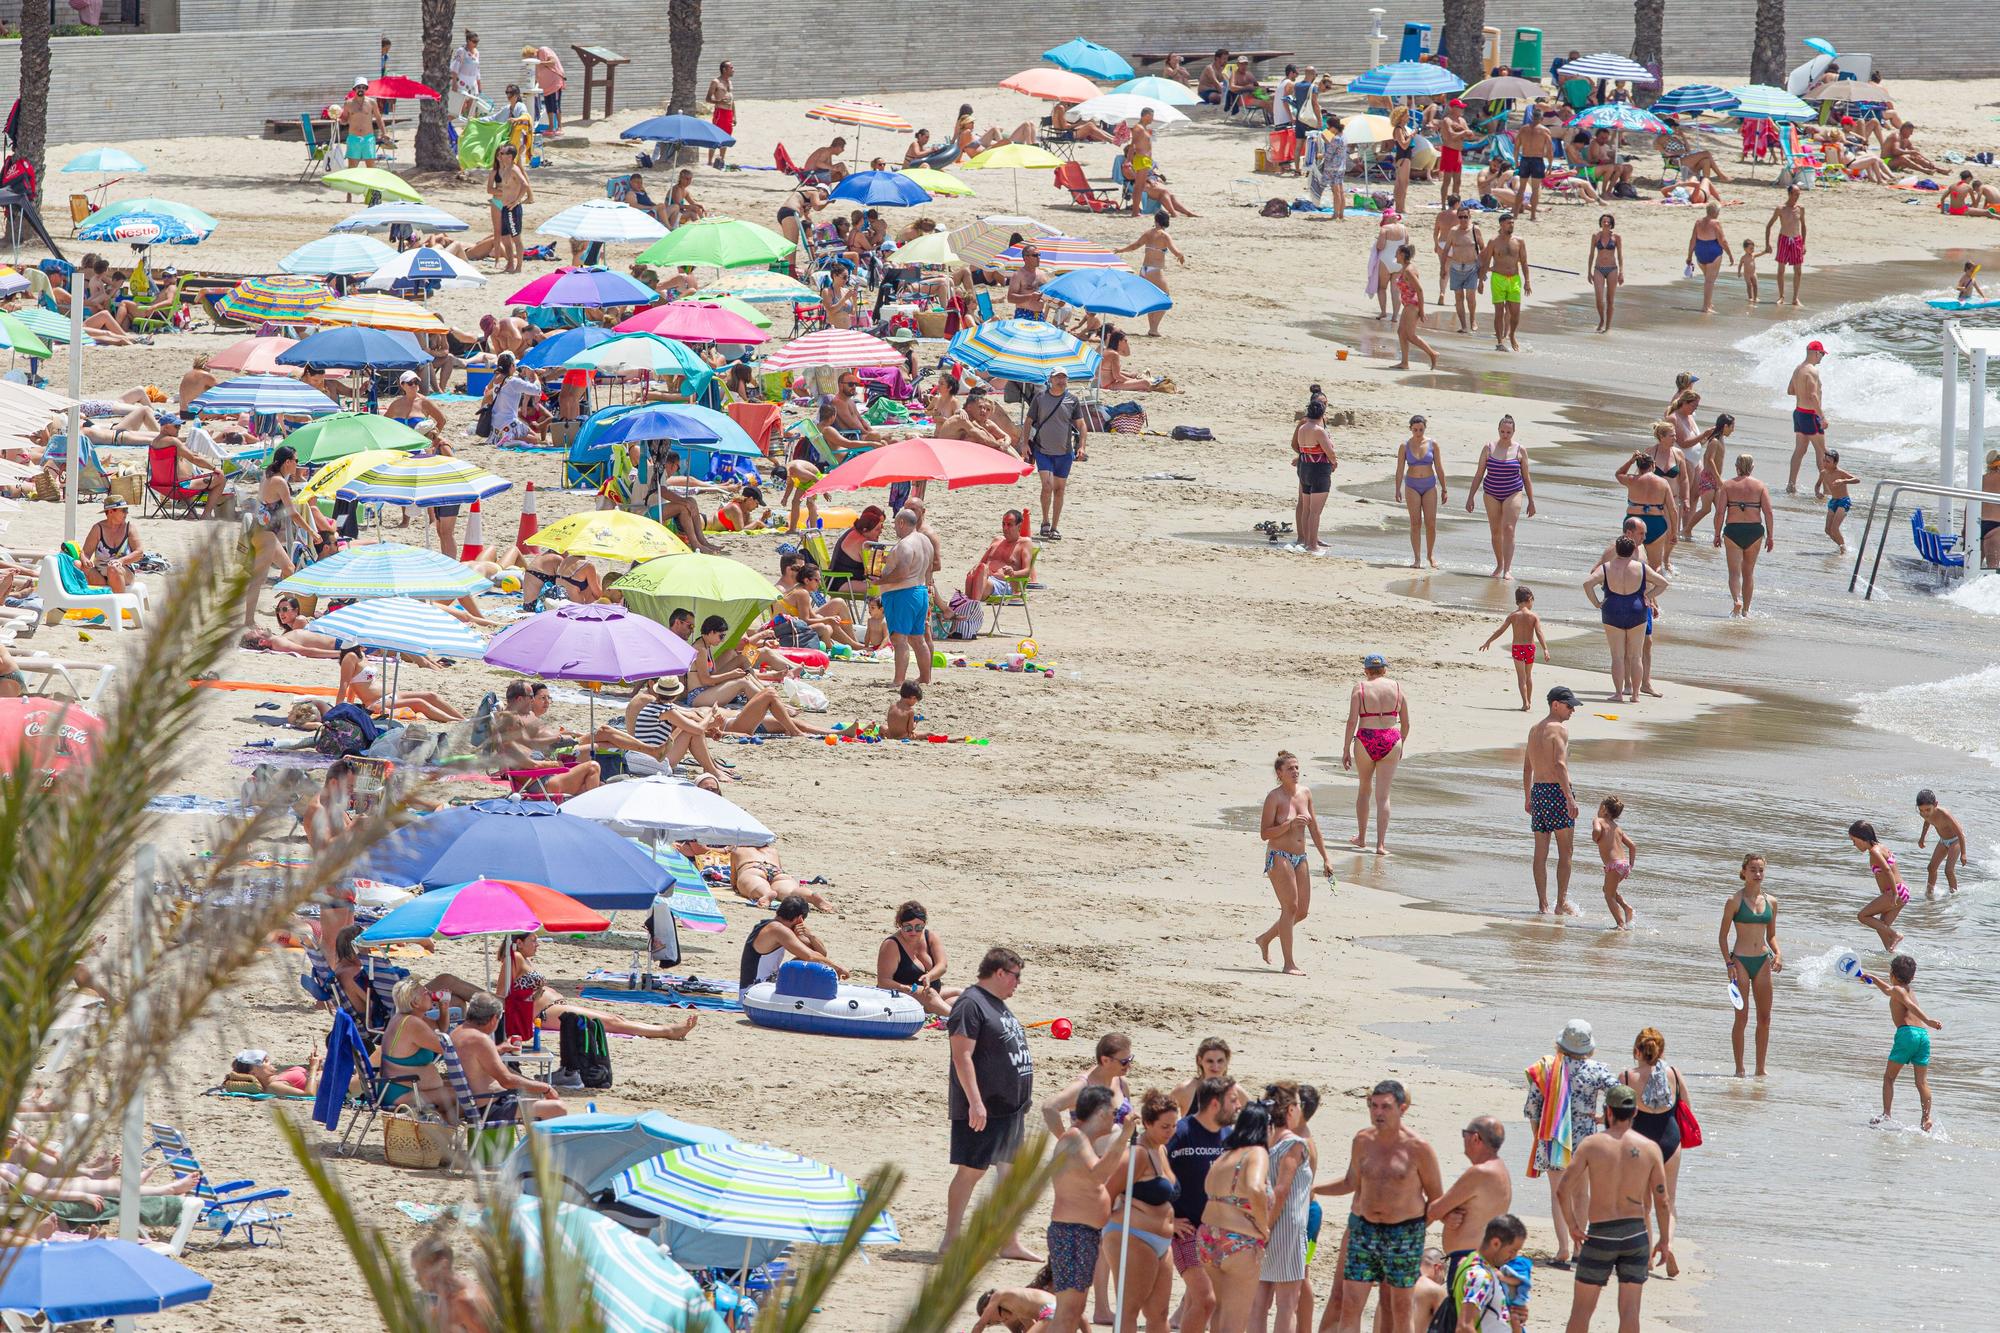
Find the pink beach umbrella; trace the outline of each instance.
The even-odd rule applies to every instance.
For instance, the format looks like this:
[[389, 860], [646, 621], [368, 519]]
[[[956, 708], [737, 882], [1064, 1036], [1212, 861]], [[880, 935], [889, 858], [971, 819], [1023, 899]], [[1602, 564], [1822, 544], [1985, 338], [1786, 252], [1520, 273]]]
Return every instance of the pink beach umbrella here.
[[278, 336], [243, 338], [209, 357], [208, 368], [217, 371], [228, 371], [240, 374], [268, 374], [298, 376], [302, 368], [278, 364], [276, 357], [296, 344], [294, 339]]
[[768, 335], [737, 313], [715, 303], [694, 301], [677, 301], [639, 311], [614, 326], [616, 332], [643, 332], [685, 343], [759, 344], [767, 340]]

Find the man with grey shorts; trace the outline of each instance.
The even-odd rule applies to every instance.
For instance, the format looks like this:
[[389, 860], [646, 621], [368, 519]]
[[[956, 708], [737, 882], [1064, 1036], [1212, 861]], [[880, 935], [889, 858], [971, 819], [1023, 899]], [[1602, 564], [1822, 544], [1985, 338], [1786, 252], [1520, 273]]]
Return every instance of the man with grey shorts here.
[[1479, 256], [1485, 242], [1474, 222], [1470, 202], [1458, 201], [1442, 242], [1447, 269], [1449, 289], [1453, 296], [1460, 334], [1471, 333], [1476, 327], [1476, 299], [1481, 286]]

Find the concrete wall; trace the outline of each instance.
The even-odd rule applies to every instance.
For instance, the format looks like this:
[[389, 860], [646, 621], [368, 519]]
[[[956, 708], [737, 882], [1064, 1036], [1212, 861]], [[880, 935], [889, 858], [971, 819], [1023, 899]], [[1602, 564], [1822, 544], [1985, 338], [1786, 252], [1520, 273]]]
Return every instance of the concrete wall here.
[[[1369, 61], [1367, 0], [1207, 0], [1198, 14], [1087, 0], [1028, 19], [1015, 9], [997, 26], [991, 0], [879, 0], [857, 8], [784, 0], [707, 4], [703, 75], [725, 56], [735, 62], [742, 97], [817, 96], [988, 84], [1037, 61], [1039, 51], [1080, 33], [1124, 51], [1167, 45], [1295, 48], [1301, 62], [1352, 75]], [[394, 71], [415, 74], [421, 66], [417, 0], [181, 0], [179, 34], [57, 40], [49, 134], [54, 141], [106, 140], [163, 133], [255, 134], [266, 116], [288, 116], [338, 97], [355, 76], [376, 71], [382, 34], [395, 40]], [[664, 0], [460, 0], [459, 24], [480, 31], [490, 85], [505, 86], [524, 43], [551, 44], [571, 62], [571, 43], [609, 47], [634, 58], [619, 74], [620, 107], [662, 104], [671, 78]], [[1823, 0], [1810, 8], [1793, 0], [1788, 48], [1797, 63], [1809, 54], [1797, 43], [1812, 34], [1875, 56], [1886, 78], [1988, 74], [2000, 67], [2000, 36], [1989, 0], [1929, 0], [1906, 11], [1863, 0]], [[1667, 9], [1667, 71], [1746, 75], [1754, 0], [1670, 0]], [[1516, 23], [1541, 23], [1547, 53], [1630, 50], [1629, 8], [1590, 0], [1489, 3], [1487, 22], [1510, 36]], [[1386, 4], [1392, 43], [1404, 18], [1442, 24], [1435, 4], [1401, 7]], [[0, 99], [12, 99], [19, 71], [8, 47], [0, 47]], [[828, 14], [843, 16], [838, 31], [821, 26]]]

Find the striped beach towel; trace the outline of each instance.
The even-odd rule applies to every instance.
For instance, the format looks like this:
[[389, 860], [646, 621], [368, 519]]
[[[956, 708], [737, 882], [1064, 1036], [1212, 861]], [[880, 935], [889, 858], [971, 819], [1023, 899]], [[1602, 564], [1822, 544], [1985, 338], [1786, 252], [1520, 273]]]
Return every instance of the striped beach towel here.
[[[1574, 1150], [1569, 1062], [1557, 1054], [1544, 1057], [1524, 1072], [1531, 1086], [1540, 1096], [1541, 1106], [1536, 1125], [1536, 1139], [1547, 1146], [1544, 1155], [1549, 1170], [1567, 1169]], [[1532, 1178], [1541, 1174], [1532, 1153], [1528, 1174]]]

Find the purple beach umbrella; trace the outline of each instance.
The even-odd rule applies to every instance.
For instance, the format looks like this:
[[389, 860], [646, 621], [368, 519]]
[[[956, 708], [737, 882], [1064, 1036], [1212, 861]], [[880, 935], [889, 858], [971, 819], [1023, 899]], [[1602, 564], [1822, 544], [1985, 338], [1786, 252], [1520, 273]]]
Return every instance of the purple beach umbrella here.
[[[693, 660], [693, 647], [660, 623], [610, 604], [563, 605], [503, 629], [490, 640], [483, 660], [501, 668], [548, 679], [611, 683], [686, 674]], [[594, 693], [591, 722], [594, 731]]]

